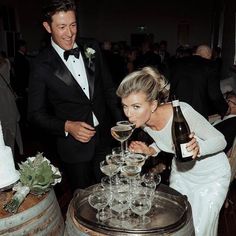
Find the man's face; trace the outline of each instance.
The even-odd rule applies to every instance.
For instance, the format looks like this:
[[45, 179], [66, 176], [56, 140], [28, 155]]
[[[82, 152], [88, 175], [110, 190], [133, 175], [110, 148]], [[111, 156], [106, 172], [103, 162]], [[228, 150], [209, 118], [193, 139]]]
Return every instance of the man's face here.
[[64, 12], [65, 11], [60, 11], [53, 15], [51, 24], [46, 23], [48, 22], [43, 22], [43, 24], [45, 28], [51, 35], [54, 42], [64, 50], [68, 50], [72, 49], [76, 38], [77, 30], [77, 26], [75, 13], [74, 11], [70, 11]]

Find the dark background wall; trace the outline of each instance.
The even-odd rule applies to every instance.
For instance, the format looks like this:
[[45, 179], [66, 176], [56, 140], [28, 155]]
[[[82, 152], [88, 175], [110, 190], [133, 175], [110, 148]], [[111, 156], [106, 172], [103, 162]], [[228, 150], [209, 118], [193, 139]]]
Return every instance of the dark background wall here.
[[223, 74], [226, 76], [231, 76], [231, 75], [235, 76], [236, 71], [229, 70], [230, 66], [235, 63], [234, 60], [235, 53], [236, 31], [236, 1], [234, 0], [227, 0], [225, 4], [224, 24], [223, 37], [222, 51], [223, 65]]
[[[111, 1], [103, 0], [98, 1], [90, 0], [80, 1], [79, 13], [81, 34], [88, 36], [95, 37], [101, 40], [109, 39], [114, 40], [124, 40], [130, 42], [130, 35], [133, 33], [140, 33], [139, 26], [145, 26], [146, 28], [143, 32], [154, 34], [154, 41], [159, 41], [163, 39], [167, 40], [169, 44], [169, 49], [173, 54], [178, 44], [178, 25], [181, 24], [189, 25], [185, 43], [192, 44], [196, 44], [200, 42], [208, 43], [210, 41], [211, 31], [212, 1], [192, 0], [194, 1], [180, 0], [177, 1], [171, 0], [160, 1], [156, 0], [148, 0], [144, 1], [138, 0], [134, 1], [128, 0]], [[201, 8], [204, 1], [205, 7]]]
[[[126, 41], [130, 43], [132, 34], [153, 34], [154, 42], [164, 39], [168, 41], [168, 49], [172, 55], [179, 43], [193, 45], [204, 43], [211, 45], [218, 44], [220, 16], [224, 8], [224, 23], [222, 43], [222, 54], [224, 61], [224, 74], [227, 75], [229, 66], [233, 64], [234, 53], [235, 47], [234, 43], [235, 33], [235, 18], [236, 4], [234, 0], [177, 0], [134, 0], [77, 0], [78, 6], [79, 34], [84, 37], [93, 37], [100, 41], [107, 40], [116, 41]], [[36, 54], [45, 35], [40, 23], [40, 10], [42, 1], [22, 0], [1, 0], [0, 7], [0, 49], [12, 50], [7, 45], [16, 38], [24, 38], [28, 43], [29, 53]], [[5, 29], [2, 22], [5, 21], [6, 10], [15, 16], [15, 29]], [[15, 54], [13, 50], [9, 54]], [[140, 26], [144, 26], [143, 30]]]

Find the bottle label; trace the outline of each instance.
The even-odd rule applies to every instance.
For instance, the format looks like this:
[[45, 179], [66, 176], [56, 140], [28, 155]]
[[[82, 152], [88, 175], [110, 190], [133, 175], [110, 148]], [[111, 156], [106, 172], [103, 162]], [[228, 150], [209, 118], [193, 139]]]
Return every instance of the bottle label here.
[[180, 144], [180, 145], [182, 156], [183, 158], [188, 157], [192, 155], [193, 155], [193, 151], [191, 151], [189, 152], [186, 147], [186, 144], [188, 143], [184, 143]]

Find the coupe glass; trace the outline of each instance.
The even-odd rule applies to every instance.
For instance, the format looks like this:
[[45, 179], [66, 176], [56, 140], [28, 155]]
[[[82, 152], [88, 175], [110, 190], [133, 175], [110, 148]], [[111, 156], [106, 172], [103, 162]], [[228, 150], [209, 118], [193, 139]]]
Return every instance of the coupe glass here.
[[119, 146], [120, 147], [116, 147], [112, 148], [112, 154], [121, 154], [121, 147]]
[[104, 176], [106, 177], [102, 177], [101, 182], [101, 184], [104, 188], [108, 189], [112, 188], [109, 186], [114, 185], [114, 183], [116, 180], [117, 176], [108, 177], [110, 176], [108, 176]]
[[129, 180], [123, 177], [117, 177], [114, 182], [113, 181], [112, 188], [113, 198], [111, 203], [110, 204], [110, 208], [114, 211], [118, 213], [117, 219], [121, 220], [125, 220], [126, 216], [123, 212], [129, 209], [129, 199], [130, 187]]
[[121, 153], [123, 157], [124, 155], [123, 142], [127, 140], [131, 136], [132, 132], [132, 128], [131, 126], [123, 125], [118, 125], [111, 128], [111, 133], [113, 137], [114, 138], [121, 143]]
[[130, 207], [132, 211], [140, 217], [139, 219], [139, 223], [142, 225], [145, 225], [151, 222], [151, 219], [144, 214], [146, 214], [150, 211], [152, 204], [152, 200], [150, 196], [150, 195], [147, 194], [145, 190], [143, 192], [142, 188], [138, 193], [133, 194], [130, 201]]
[[121, 154], [121, 153], [119, 154], [110, 154], [106, 155], [106, 159], [107, 163], [112, 164], [113, 164], [117, 165], [121, 167], [125, 162], [124, 158]]
[[136, 180], [136, 182], [132, 185], [135, 185], [132, 190], [132, 194], [137, 194], [141, 191], [147, 195], [147, 197], [151, 199], [152, 202], [153, 198], [154, 200], [156, 187], [156, 182], [152, 180], [146, 181], [141, 177], [140, 179]]
[[152, 184], [154, 182], [156, 186], [156, 187], [160, 184], [161, 180], [161, 175], [155, 173], [149, 172], [142, 175], [142, 177], [143, 181], [147, 184]]
[[146, 158], [146, 156], [141, 154], [133, 153], [131, 153], [127, 155], [125, 159], [125, 162], [127, 166], [140, 166], [142, 169], [143, 164], [144, 165]]
[[122, 166], [121, 169], [121, 173], [125, 176], [130, 179], [136, 178], [139, 174], [141, 171], [141, 167], [139, 166], [130, 166], [124, 165], [126, 166]]
[[119, 164], [109, 163], [105, 160], [101, 162], [100, 163], [100, 168], [102, 172], [106, 175], [110, 177], [118, 173], [120, 169], [120, 166], [118, 165]]
[[89, 204], [99, 212], [96, 214], [96, 218], [100, 221], [100, 220], [104, 220], [102, 215], [104, 214], [100, 213], [100, 211], [106, 207], [108, 205], [109, 199], [110, 198], [106, 191], [96, 190], [98, 191], [93, 191], [93, 193], [89, 195], [88, 200]]
[[[124, 121], [119, 121], [115, 124], [117, 125], [130, 126], [132, 129], [131, 135], [132, 134], [134, 130], [136, 125], [135, 124], [135, 123], [130, 122], [127, 120], [122, 120]], [[124, 152], [127, 153], [128, 151], [128, 140], [126, 140], [125, 143], [125, 148]]]
[[[109, 186], [105, 185], [101, 183], [102, 184], [99, 184], [95, 185], [93, 189], [93, 193], [99, 192], [103, 194], [101, 195], [105, 194], [108, 199], [108, 204], [100, 210], [99, 215], [99, 219], [102, 221], [106, 220], [112, 217], [112, 215], [111, 210], [107, 208], [111, 202], [113, 197], [111, 192]], [[108, 178], [106, 177], [108, 176], [104, 177], [102, 178]]]
[[120, 170], [120, 164], [119, 164], [112, 159], [113, 155], [107, 155], [105, 160], [101, 162], [100, 163], [100, 168], [103, 173], [109, 177], [109, 188], [110, 196], [112, 196], [111, 187], [112, 180], [112, 176], [116, 175]]

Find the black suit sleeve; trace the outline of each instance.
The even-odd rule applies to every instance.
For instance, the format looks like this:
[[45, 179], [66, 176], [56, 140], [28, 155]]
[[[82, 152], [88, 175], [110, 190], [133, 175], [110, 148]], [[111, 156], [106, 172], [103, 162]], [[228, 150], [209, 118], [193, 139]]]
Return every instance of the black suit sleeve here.
[[47, 88], [45, 78], [50, 78], [50, 70], [48, 70], [48, 65], [44, 64], [39, 60], [35, 60], [32, 64], [29, 85], [28, 113], [28, 118], [31, 123], [36, 126], [45, 130], [54, 135], [58, 135], [65, 136], [64, 128], [65, 120], [59, 119], [52, 113], [52, 109], [48, 100], [47, 93]]
[[207, 71], [208, 77], [208, 93], [211, 104], [209, 104], [213, 106], [214, 111], [223, 117], [226, 115], [228, 109], [228, 105], [224, 98], [222, 93], [220, 89], [220, 83], [218, 79], [217, 78], [217, 71], [214, 65], [215, 64], [209, 64], [209, 67], [207, 68], [208, 72]]

